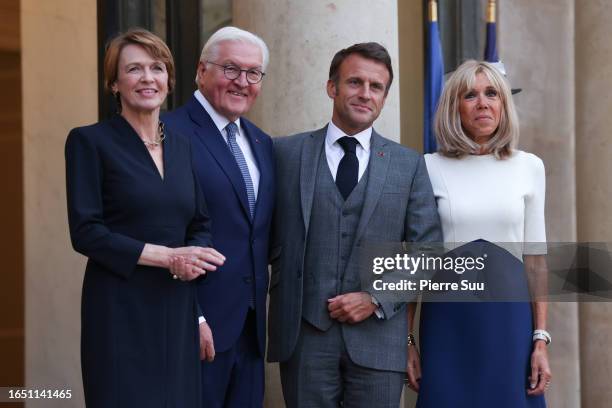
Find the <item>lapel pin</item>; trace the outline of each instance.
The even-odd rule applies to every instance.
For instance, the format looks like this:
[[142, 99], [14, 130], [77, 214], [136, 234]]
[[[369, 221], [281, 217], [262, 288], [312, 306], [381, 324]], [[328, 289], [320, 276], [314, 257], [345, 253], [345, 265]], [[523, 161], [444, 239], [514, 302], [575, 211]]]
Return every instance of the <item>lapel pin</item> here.
[[256, 138], [255, 141], [256, 143], [260, 143], [260, 140]]
[[384, 152], [382, 151], [380, 151], [377, 153], [379, 157], [384, 157]]

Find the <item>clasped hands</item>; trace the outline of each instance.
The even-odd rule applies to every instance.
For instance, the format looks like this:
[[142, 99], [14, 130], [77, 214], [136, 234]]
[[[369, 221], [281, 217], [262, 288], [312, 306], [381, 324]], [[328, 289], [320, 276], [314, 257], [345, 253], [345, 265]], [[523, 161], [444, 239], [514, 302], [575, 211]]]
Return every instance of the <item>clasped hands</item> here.
[[352, 324], [361, 322], [371, 316], [378, 307], [374, 304], [373, 305], [371, 295], [367, 292], [352, 292], [336, 296], [328, 300], [328, 309], [331, 318], [339, 321], [340, 322], [347, 322]]
[[225, 257], [213, 248], [191, 246], [187, 247], [173, 248], [170, 253], [169, 268], [170, 272], [179, 279], [183, 281], [189, 281], [207, 273], [209, 271], [214, 271], [225, 262]]

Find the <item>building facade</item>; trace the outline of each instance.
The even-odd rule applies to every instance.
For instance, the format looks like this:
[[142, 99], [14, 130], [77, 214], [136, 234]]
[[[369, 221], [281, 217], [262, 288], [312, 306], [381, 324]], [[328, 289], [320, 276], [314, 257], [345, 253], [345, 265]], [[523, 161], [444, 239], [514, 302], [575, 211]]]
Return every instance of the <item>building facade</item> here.
[[[74, 252], [69, 241], [66, 214], [63, 147], [67, 133], [73, 127], [96, 122], [100, 115], [99, 71], [100, 39], [103, 32], [97, 0], [6, 0], [0, 6], [0, 80], [9, 94], [3, 103], [1, 146], [4, 200], [0, 214], [5, 230], [0, 239], [5, 268], [0, 286], [0, 355], [5, 363], [0, 371], [0, 385], [71, 388], [74, 396], [70, 401], [31, 401], [27, 407], [83, 407], [79, 354], [80, 324], [80, 296], [85, 259]], [[547, 236], [552, 242], [612, 241], [612, 181], [608, 175], [611, 170], [612, 144], [608, 129], [612, 128], [612, 25], [612, 3], [586, 0], [498, 0], [498, 48], [513, 83], [525, 90], [515, 98], [521, 122], [521, 148], [539, 155], [545, 163], [547, 180]], [[389, 48], [397, 75], [384, 110], [375, 126], [382, 134], [420, 151], [421, 147], [423, 107], [423, 29], [425, 10], [422, 1], [390, 0], [313, 1], [291, 0], [236, 0], [229, 2], [200, 0], [198, 10], [217, 10], [199, 19], [204, 28], [192, 43], [197, 44], [196, 57], [207, 32], [230, 18], [233, 24], [259, 34], [270, 46], [271, 60], [261, 95], [249, 117], [275, 137], [318, 127], [330, 120], [331, 103], [325, 93], [328, 66], [336, 50], [359, 41], [377, 41]], [[547, 394], [551, 408], [604, 408], [612, 398], [612, 389], [608, 385], [612, 364], [612, 352], [608, 344], [612, 331], [612, 304], [600, 303], [555, 303], [550, 306], [549, 329], [554, 338], [549, 350], [553, 372], [553, 384]], [[269, 364], [267, 371], [266, 406], [282, 406], [277, 368]], [[191, 85], [196, 66], [177, 58], [178, 73], [185, 72]], [[172, 11], [172, 1], [153, 1], [137, 2]], [[407, 390], [404, 405], [411, 406], [414, 396]]]

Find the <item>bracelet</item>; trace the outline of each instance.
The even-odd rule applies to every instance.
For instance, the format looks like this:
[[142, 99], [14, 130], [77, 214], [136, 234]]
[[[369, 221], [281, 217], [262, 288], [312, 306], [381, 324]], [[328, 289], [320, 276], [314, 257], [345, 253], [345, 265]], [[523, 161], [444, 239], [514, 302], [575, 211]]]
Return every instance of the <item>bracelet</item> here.
[[414, 335], [412, 333], [408, 333], [407, 342], [408, 346], [416, 346], [416, 341]]
[[550, 333], [548, 331], [541, 329], [537, 329], [533, 331], [532, 341], [534, 342], [537, 340], [541, 340], [545, 341], [546, 345], [550, 344], [552, 340]]

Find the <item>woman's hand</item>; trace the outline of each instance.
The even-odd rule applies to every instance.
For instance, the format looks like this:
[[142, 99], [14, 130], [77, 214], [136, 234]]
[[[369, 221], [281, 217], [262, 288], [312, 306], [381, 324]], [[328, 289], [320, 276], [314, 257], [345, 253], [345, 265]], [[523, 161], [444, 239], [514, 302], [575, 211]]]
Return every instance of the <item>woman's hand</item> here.
[[419, 384], [421, 376], [420, 356], [416, 345], [409, 345], [408, 348], [407, 376], [408, 383], [408, 387], [417, 393], [419, 390]]
[[547, 350], [545, 342], [541, 340], [537, 340], [534, 345], [534, 349], [531, 356], [531, 376], [529, 377], [530, 387], [527, 392], [528, 395], [542, 395], [546, 390], [550, 384], [552, 376], [548, 360]]
[[213, 248], [191, 247], [182, 247], [173, 249], [170, 258], [169, 268], [171, 273], [181, 280], [188, 281], [192, 280], [204, 274], [208, 271], [215, 271], [217, 267], [223, 265], [225, 257]]
[[194, 264], [187, 261], [187, 258], [182, 257], [173, 257], [170, 262], [169, 269], [172, 275], [182, 281], [190, 281], [206, 273], [206, 271], [200, 268]]

